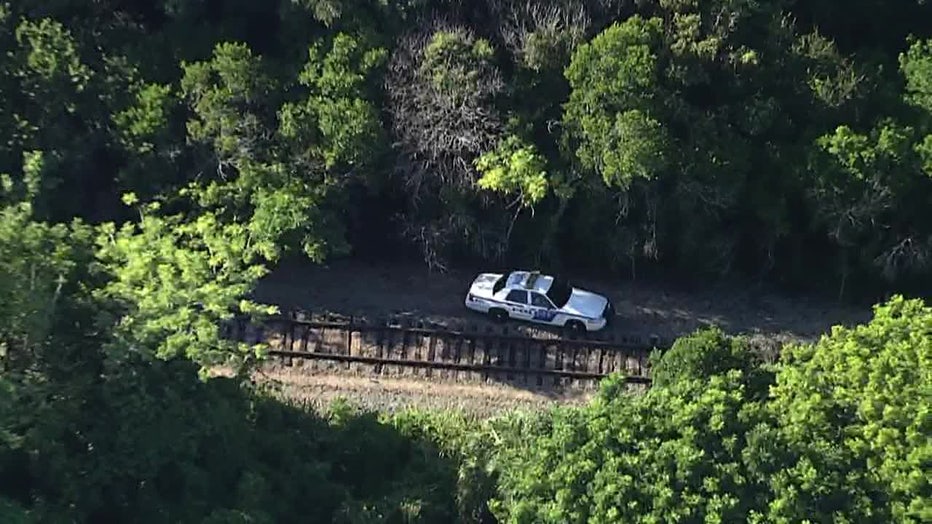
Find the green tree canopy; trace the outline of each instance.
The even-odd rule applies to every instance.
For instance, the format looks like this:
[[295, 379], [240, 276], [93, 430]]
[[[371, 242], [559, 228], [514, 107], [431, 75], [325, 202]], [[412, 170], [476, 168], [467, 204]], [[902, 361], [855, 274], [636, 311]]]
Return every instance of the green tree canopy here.
[[[765, 463], [770, 459], [778, 462], [766, 464], [773, 496], [769, 506], [769, 517], [777, 521], [792, 521], [821, 515], [850, 522], [922, 522], [932, 516], [932, 483], [929, 475], [932, 456], [932, 420], [928, 411], [932, 397], [932, 309], [920, 301], [896, 297], [876, 307], [872, 322], [852, 329], [837, 327], [817, 344], [786, 348], [778, 374], [770, 407], [778, 424], [777, 436], [763, 437], [753, 451], [755, 459]], [[764, 452], [778, 442], [787, 447], [786, 454], [769, 455]]]
[[636, 16], [620, 24], [614, 24], [588, 43], [579, 47], [565, 73], [573, 91], [566, 106], [565, 121], [580, 144], [576, 152], [581, 164], [602, 176], [607, 185], [627, 189], [635, 179], [651, 179], [661, 174], [665, 166], [666, 147], [664, 131], [660, 123], [650, 115], [652, 101], [656, 95], [658, 68], [656, 52], [662, 30], [661, 20], [657, 18], [646, 20]]

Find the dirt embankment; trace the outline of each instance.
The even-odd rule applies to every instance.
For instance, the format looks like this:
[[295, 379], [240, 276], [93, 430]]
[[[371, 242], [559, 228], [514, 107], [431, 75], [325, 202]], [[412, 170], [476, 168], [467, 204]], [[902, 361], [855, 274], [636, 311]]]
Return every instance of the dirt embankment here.
[[[716, 324], [729, 333], [739, 333], [779, 339], [815, 339], [836, 324], [853, 324], [869, 321], [871, 312], [868, 308], [859, 308], [810, 299], [791, 298], [734, 286], [715, 285], [703, 290], [685, 292], [661, 283], [625, 280], [607, 281], [571, 275], [572, 284], [606, 294], [614, 302], [618, 316], [614, 329], [617, 333], [651, 335], [672, 338], [691, 332], [702, 326]], [[375, 266], [352, 261], [341, 261], [325, 266], [319, 266], [308, 263], [292, 263], [280, 266], [260, 282], [256, 292], [257, 299], [289, 308], [375, 317], [396, 316], [434, 322], [442, 325], [484, 321], [480, 316], [466, 310], [462, 302], [469, 284], [478, 272], [453, 271], [443, 274], [431, 274], [422, 266], [396, 264]], [[532, 325], [513, 323], [516, 331], [534, 329]]]
[[283, 367], [269, 367], [255, 377], [259, 382], [272, 387], [274, 395], [323, 413], [335, 401], [345, 398], [350, 404], [366, 409], [383, 412], [392, 412], [412, 408], [430, 410], [449, 410], [460, 411], [483, 417], [493, 416], [509, 411], [535, 411], [544, 410], [556, 404], [580, 405], [588, 401], [596, 390], [567, 389], [560, 391], [540, 389], [525, 389], [497, 383], [473, 384], [429, 380], [419, 377], [356, 376]]

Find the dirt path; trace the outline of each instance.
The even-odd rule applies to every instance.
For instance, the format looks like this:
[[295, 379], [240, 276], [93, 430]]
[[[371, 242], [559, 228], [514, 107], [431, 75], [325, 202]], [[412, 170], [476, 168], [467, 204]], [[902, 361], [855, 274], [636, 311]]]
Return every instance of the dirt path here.
[[[610, 282], [570, 276], [575, 284], [610, 296], [619, 315], [615, 330], [620, 333], [677, 337], [704, 325], [717, 324], [729, 333], [742, 333], [769, 340], [795, 338], [812, 339], [829, 330], [832, 325], [866, 322], [871, 317], [869, 308], [846, 307], [810, 299], [791, 298], [744, 288], [711, 286], [707, 289], [684, 291], [663, 284], [625, 280]], [[419, 265], [386, 264], [377, 266], [353, 261], [341, 261], [325, 266], [302, 263], [283, 264], [261, 281], [254, 295], [258, 300], [279, 305], [284, 309], [297, 308], [309, 311], [378, 317], [405, 317], [447, 325], [485, 322], [483, 317], [464, 309], [463, 295], [477, 272], [452, 271], [445, 274], [432, 274]], [[527, 389], [500, 383], [462, 383], [411, 376], [361, 376], [302, 368], [274, 367], [266, 370], [265, 381], [276, 383], [280, 395], [320, 410], [341, 397], [359, 406], [388, 412], [409, 407], [464, 410], [484, 416], [514, 409], [544, 409], [557, 403], [583, 403], [594, 391], [572, 390], [561, 392]], [[535, 325], [510, 322], [516, 332], [540, 331]]]
[[[756, 292], [748, 288], [717, 286], [686, 292], [662, 284], [631, 280], [601, 281], [584, 277], [571, 277], [575, 285], [603, 293], [611, 298], [619, 315], [615, 329], [620, 333], [655, 334], [665, 337], [673, 337], [688, 333], [703, 325], [716, 324], [728, 332], [792, 338], [812, 339], [828, 331], [832, 325], [860, 323], [870, 319], [870, 308], [847, 307], [810, 299], [792, 298]], [[296, 307], [312, 311], [328, 311], [351, 315], [388, 316], [407, 316], [439, 323], [481, 322], [483, 318], [466, 310], [462, 303], [465, 291], [477, 272], [454, 271], [444, 274], [431, 274], [422, 266], [393, 264], [376, 266], [352, 261], [339, 261], [325, 267], [306, 263], [283, 264], [261, 281], [256, 291], [256, 298], [288, 308]], [[512, 323], [518, 331], [535, 328], [526, 324]]]
[[282, 398], [300, 403], [311, 409], [323, 411], [337, 399], [344, 398], [355, 406], [383, 412], [392, 412], [407, 408], [457, 410], [485, 417], [499, 414], [504, 411], [523, 410], [540, 410], [556, 404], [581, 404], [589, 399], [593, 391], [571, 390], [561, 393], [520, 389], [498, 384], [460, 384], [431, 381], [423, 378], [399, 377], [361, 377], [342, 374], [310, 373], [306, 370], [290, 368], [267, 369], [257, 377], [259, 381], [275, 388], [275, 394]]

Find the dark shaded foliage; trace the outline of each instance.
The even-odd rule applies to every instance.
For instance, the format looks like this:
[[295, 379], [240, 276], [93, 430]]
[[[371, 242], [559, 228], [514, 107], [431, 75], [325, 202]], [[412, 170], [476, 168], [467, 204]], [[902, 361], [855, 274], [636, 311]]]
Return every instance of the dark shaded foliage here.
[[[281, 522], [489, 522], [745, 521], [758, 522], [917, 522], [931, 520], [929, 473], [930, 311], [922, 302], [896, 298], [877, 308], [874, 322], [787, 350], [779, 364], [763, 365], [741, 340], [710, 329], [685, 338], [655, 361], [655, 386], [641, 398], [623, 394], [619, 377], [610, 378], [590, 406], [477, 423], [455, 415], [412, 413], [383, 418], [338, 407], [325, 417], [277, 402], [243, 382], [265, 349], [223, 340], [219, 324], [237, 314], [265, 315], [274, 309], [246, 300], [256, 280], [284, 255], [322, 259], [350, 252], [380, 257], [384, 248], [415, 256], [440, 269], [452, 263], [573, 266], [636, 277], [646, 269], [699, 278], [746, 275], [849, 295], [928, 291], [932, 277], [932, 5], [914, 0], [891, 7], [880, 1], [610, 0], [282, 0], [0, 1], [0, 378], [0, 522]], [[235, 378], [196, 377], [219, 365], [233, 368]]]
[[[15, 188], [5, 176], [9, 202], [0, 213], [0, 336], [0, 513], [3, 522], [271, 522], [290, 521], [333, 522], [600, 522], [669, 520], [867, 522], [924, 522], [931, 513], [928, 468], [932, 454], [928, 406], [932, 382], [932, 310], [921, 301], [896, 297], [877, 307], [869, 325], [835, 329], [816, 344], [790, 345], [776, 364], [763, 364], [744, 339], [731, 337], [712, 327], [683, 338], [653, 361], [653, 385], [645, 394], [627, 394], [622, 376], [607, 377], [595, 399], [585, 407], [558, 407], [549, 412], [524, 415], [513, 413], [481, 422], [453, 413], [404, 412], [390, 416], [356, 412], [339, 402], [322, 416], [281, 402], [245, 381], [258, 350], [222, 341], [215, 328], [233, 297], [251, 286], [248, 270], [231, 281], [223, 273], [239, 268], [225, 239], [236, 239], [235, 230], [211, 229], [212, 222], [177, 223], [177, 217], [144, 217], [139, 231], [35, 222], [28, 199], [37, 187]], [[237, 366], [232, 378], [197, 376], [226, 362]], [[262, 307], [242, 300], [240, 309]]]
[[[388, 238], [436, 268], [458, 263], [573, 265], [601, 272], [671, 271], [694, 277], [745, 275], [847, 295], [900, 290], [928, 284], [930, 226], [924, 212], [932, 191], [921, 147], [930, 127], [929, 108], [906, 102], [925, 48], [908, 40], [929, 38], [929, 3], [907, 2], [893, 10], [866, 0], [841, 9], [831, 2], [666, 2], [513, 0], [380, 2], [363, 0], [247, 1], [133, 3], [11, 2], [2, 9], [3, 47], [10, 58], [0, 74], [4, 105], [0, 126], [9, 140], [0, 146], [0, 172], [19, 173], [25, 153], [42, 150], [45, 162], [36, 212], [58, 221], [80, 216], [95, 221], [132, 219], [119, 204], [120, 194], [131, 191], [143, 199], [174, 198], [179, 188], [234, 176], [234, 187], [252, 186], [258, 206], [292, 206], [319, 225], [320, 246], [294, 235], [282, 237], [315, 253], [369, 252]], [[507, 187], [481, 183], [475, 160], [507, 143], [521, 143], [545, 162], [547, 192], [529, 201]], [[217, 99], [216, 84], [238, 91], [239, 78], [199, 78], [189, 65], [218, 59], [217, 49], [244, 49], [261, 64], [262, 99]], [[359, 53], [386, 53], [384, 68], [376, 60], [352, 58], [330, 71], [339, 77], [359, 68], [363, 81], [314, 83], [307, 49], [330, 50], [337, 65], [346, 44], [330, 45], [348, 37]], [[650, 73], [624, 88], [611, 78], [639, 55], [622, 52], [637, 20], [653, 20]], [[233, 138], [239, 139], [236, 170], [219, 169], [229, 163]], [[215, 72], [230, 67], [215, 61]]]

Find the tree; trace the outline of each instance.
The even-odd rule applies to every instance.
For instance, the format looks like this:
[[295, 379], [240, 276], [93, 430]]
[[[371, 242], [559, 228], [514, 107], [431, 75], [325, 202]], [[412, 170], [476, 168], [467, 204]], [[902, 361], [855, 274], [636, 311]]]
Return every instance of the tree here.
[[846, 250], [859, 257], [853, 265], [848, 260], [843, 268], [842, 290], [850, 266], [873, 267], [889, 282], [922, 273], [928, 266], [932, 250], [932, 236], [926, 223], [918, 217], [924, 215], [928, 197], [932, 192], [932, 172], [928, 168], [927, 144], [932, 142], [927, 135], [932, 107], [929, 102], [927, 82], [923, 79], [932, 53], [932, 46], [917, 40], [900, 59], [902, 72], [906, 80], [905, 101], [912, 105], [910, 121], [885, 117], [866, 131], [859, 131], [847, 125], [838, 126], [833, 132], [822, 136], [816, 142], [822, 151], [815, 154], [813, 163], [820, 176], [815, 178], [808, 191], [817, 204], [816, 218], [827, 228], [828, 234]]
[[[236, 347], [217, 336], [218, 321], [228, 317], [231, 308], [252, 312], [249, 301], [237, 301], [260, 269], [251, 265], [247, 233], [241, 224], [220, 226], [209, 213], [190, 224], [178, 216], [159, 216], [156, 204], [141, 206], [140, 222], [117, 229], [110, 223], [96, 229], [76, 221], [70, 225], [35, 222], [30, 201], [40, 186], [3, 177], [0, 225], [0, 289], [6, 298], [0, 306], [0, 516], [10, 522], [129, 520], [151, 521], [268, 522], [310, 518], [312, 522], [381, 518], [450, 522], [454, 515], [455, 470], [426, 439], [400, 432], [373, 416], [336, 408], [326, 419], [286, 405], [228, 378], [197, 379], [197, 365], [227, 363]], [[35, 182], [42, 158], [38, 152], [24, 163], [30, 169], [18, 179]]]
[[280, 132], [293, 151], [291, 161], [310, 171], [331, 170], [344, 177], [360, 170], [365, 170], [372, 161], [381, 155], [385, 139], [378, 113], [378, 108], [372, 101], [375, 88], [373, 81], [382, 71], [387, 55], [386, 49], [366, 45], [361, 39], [341, 33], [333, 38], [331, 49], [325, 54], [317, 43], [309, 48], [307, 61], [299, 77], [300, 84], [308, 89], [307, 98], [300, 103], [285, 103], [279, 112]]
[[[742, 342], [729, 340], [713, 330], [680, 339], [661, 360], [661, 381], [642, 396], [623, 393], [623, 377], [613, 377], [603, 382], [598, 397], [587, 407], [554, 409], [547, 425], [534, 436], [502, 451], [499, 461], [499, 496], [491, 503], [496, 516], [503, 522], [584, 522], [739, 521], [763, 506], [762, 485], [744, 461], [746, 434], [763, 418], [759, 400], [766, 395], [767, 381], [753, 378], [760, 373], [750, 371], [753, 357]], [[700, 364], [693, 354], [698, 349], [707, 355]], [[727, 360], [717, 360], [714, 355], [731, 355]]]
[[932, 455], [932, 425], [927, 412], [932, 393], [932, 309], [919, 300], [907, 300], [898, 295], [874, 308], [874, 318], [868, 324], [850, 328], [836, 327], [816, 344], [793, 346], [784, 350], [769, 408], [778, 422], [775, 434], [763, 434], [752, 449], [752, 457], [761, 464], [773, 494], [766, 516], [769, 521], [785, 522], [804, 519], [856, 522], [923, 522], [932, 515], [932, 488], [927, 469]]
[[428, 30], [412, 32], [405, 37], [393, 53], [385, 80], [385, 87], [392, 131], [400, 146], [396, 171], [400, 173], [410, 208], [403, 218], [403, 232], [422, 248], [426, 262], [432, 267], [444, 268], [451, 250], [475, 251], [485, 258], [500, 258], [507, 246], [506, 236], [507, 218], [475, 191], [479, 175], [474, 166], [475, 159], [495, 146], [502, 132], [502, 121], [495, 104], [504, 86], [491, 43], [466, 27], [436, 23]]
[[404, 39], [394, 53], [385, 84], [394, 133], [402, 140], [403, 152], [411, 162], [406, 175], [407, 181], [414, 187], [431, 181], [461, 189], [470, 187], [477, 178], [471, 166], [472, 159], [493, 146], [501, 127], [500, 119], [493, 105], [495, 97], [503, 89], [503, 82], [494, 62], [493, 48], [488, 40], [476, 36], [468, 28], [438, 26], [429, 32], [411, 34]]
[[659, 122], [650, 115], [650, 106], [657, 83], [657, 59], [654, 49], [658, 45], [662, 28], [660, 19], [644, 20], [636, 15], [621, 24], [615, 24], [596, 37], [593, 41], [578, 48], [566, 72], [572, 91], [570, 98], [566, 105], [565, 124], [572, 130], [571, 135], [579, 144], [576, 153], [583, 166], [599, 174], [607, 185], [626, 190], [636, 178], [650, 180], [663, 172], [667, 153], [664, 132]]
[[590, 22], [584, 2], [557, 2], [548, 0], [526, 1], [514, 1], [506, 0], [501, 2], [492, 2], [491, 10], [502, 20], [499, 29], [503, 40], [516, 61], [523, 66], [538, 73], [550, 70], [562, 70], [575, 48], [582, 43]]
[[210, 61], [187, 64], [181, 90], [196, 115], [188, 122], [191, 138], [207, 146], [214, 159], [218, 175], [204, 182], [191, 184], [184, 193], [193, 197], [201, 207], [214, 211], [220, 221], [247, 223], [257, 249], [266, 260], [275, 261], [281, 253], [299, 246], [307, 256], [318, 262], [330, 254], [347, 250], [340, 217], [342, 204], [338, 190], [343, 189], [353, 171], [363, 169], [379, 154], [380, 130], [377, 114], [368, 98], [370, 77], [376, 72], [384, 52], [341, 34], [335, 38], [326, 56], [318, 46], [309, 48], [308, 62], [298, 80], [307, 89], [296, 102], [283, 102], [270, 96], [274, 84], [262, 60], [241, 44], [219, 44]]
[[[241, 223], [224, 224], [214, 215], [206, 212], [190, 223], [179, 216], [158, 216], [158, 204], [149, 204], [140, 210], [139, 224], [125, 224], [118, 230], [112, 223], [102, 226], [98, 241], [100, 259], [113, 280], [97, 292], [100, 298], [117, 304], [121, 307], [115, 319], [115, 357], [125, 350], [165, 360], [182, 356], [202, 366], [202, 372], [207, 372], [211, 366], [230, 366], [239, 373], [246, 373], [261, 356], [262, 345], [254, 347], [222, 337], [222, 323], [232, 320], [235, 315], [254, 315], [256, 320], [275, 312], [276, 308], [255, 303], [246, 298], [258, 279], [266, 272], [249, 229]], [[126, 203], [135, 203], [131, 194]]]
[[531, 206], [540, 201], [546, 196], [548, 189], [548, 180], [545, 161], [535, 150], [533, 146], [522, 142], [520, 138], [512, 135], [501, 141], [496, 149], [485, 153], [475, 160], [476, 167], [482, 175], [477, 183], [481, 188], [508, 194], [517, 194], [517, 200], [521, 206]]
[[93, 250], [91, 228], [79, 220], [69, 224], [52, 224], [35, 221], [32, 201], [40, 190], [41, 153], [33, 152], [24, 162], [26, 169], [22, 183], [15, 183], [9, 175], [0, 176], [3, 183], [0, 192], [0, 293], [5, 297], [0, 308], [0, 365], [6, 373], [15, 374], [26, 373], [52, 355], [48, 355], [53, 340], [71, 340], [63, 331], [70, 331], [68, 314], [74, 306], [68, 303], [75, 300], [82, 276], [86, 274]]
[[276, 91], [275, 81], [265, 72], [261, 58], [254, 55], [247, 45], [241, 43], [223, 42], [214, 48], [211, 60], [191, 63], [183, 63], [184, 76], [181, 82], [182, 93], [195, 116], [188, 121], [187, 128], [191, 141], [209, 144], [215, 153], [218, 171], [222, 172], [232, 162], [242, 159], [259, 159], [268, 145], [266, 129], [271, 127], [274, 116], [275, 101], [272, 94]]
[[922, 169], [926, 175], [932, 177], [932, 39], [923, 41], [914, 40], [907, 51], [899, 56], [900, 68], [906, 80], [906, 100], [922, 112], [920, 119], [926, 136], [916, 144], [915, 149], [923, 161]]
[[[918, 223], [909, 219], [924, 206], [923, 201], [930, 188], [928, 177], [922, 174], [921, 163], [915, 151], [916, 130], [888, 120], [866, 134], [858, 133], [846, 126], [840, 126], [833, 135], [826, 135], [817, 142], [831, 157], [832, 163], [825, 167], [823, 176], [816, 180], [810, 190], [821, 206], [817, 216], [826, 222], [830, 236], [847, 249], [857, 248], [862, 258], [859, 265], [873, 265], [879, 268], [883, 276], [891, 281], [906, 274], [921, 272], [927, 265], [932, 249], [932, 237], [916, 227]], [[873, 232], [882, 223], [883, 235]]]
[[559, 407], [541, 418], [536, 425], [523, 427], [522, 437], [498, 447], [490, 460], [498, 477], [498, 493], [489, 504], [498, 519], [508, 522], [649, 522], [667, 521], [762, 522], [921, 522], [928, 519], [931, 484], [927, 472], [932, 450], [928, 406], [932, 393], [932, 310], [920, 300], [906, 300], [899, 296], [876, 306], [872, 322], [851, 328], [837, 327], [817, 343], [790, 345], [776, 365], [763, 365], [743, 339], [727, 337], [717, 329], [704, 330], [678, 340], [671, 349], [654, 361], [652, 387], [645, 395], [625, 394], [623, 377], [614, 376], [604, 381], [596, 398], [586, 407]]

